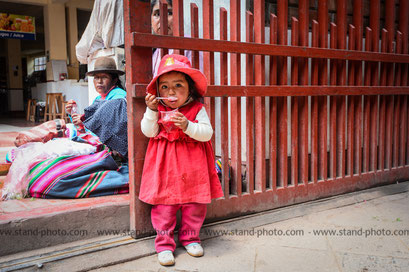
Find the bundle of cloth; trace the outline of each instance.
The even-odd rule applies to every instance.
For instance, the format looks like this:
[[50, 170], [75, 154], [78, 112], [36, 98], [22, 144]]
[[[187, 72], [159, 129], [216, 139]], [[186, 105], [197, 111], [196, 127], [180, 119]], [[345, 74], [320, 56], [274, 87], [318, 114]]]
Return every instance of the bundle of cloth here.
[[12, 164], [5, 180], [2, 195], [3, 200], [27, 197], [44, 198], [79, 198], [128, 193], [129, 173], [127, 158], [127, 116], [125, 99], [115, 99], [113, 100], [102, 100], [85, 109], [85, 114], [84, 124], [86, 128], [86, 132], [79, 132], [73, 124], [67, 124], [61, 119], [49, 121], [28, 131], [21, 132], [17, 137], [15, 143], [17, 147], [11, 150], [5, 159]]

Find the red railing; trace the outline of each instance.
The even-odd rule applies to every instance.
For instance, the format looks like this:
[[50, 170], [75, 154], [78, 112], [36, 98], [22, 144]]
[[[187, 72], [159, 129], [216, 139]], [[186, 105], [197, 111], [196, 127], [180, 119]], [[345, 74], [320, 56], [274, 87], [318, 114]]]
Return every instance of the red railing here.
[[[328, 0], [318, 0], [318, 20], [309, 20], [309, 0], [298, 0], [298, 18], [291, 18], [291, 43], [288, 45], [288, 1], [277, 0], [277, 14], [269, 14], [269, 43], [265, 43], [265, 2], [260, 0], [254, 0], [254, 12], [246, 11], [246, 23], [240, 20], [240, 0], [230, 0], [230, 23], [225, 8], [219, 9], [220, 23], [214, 25], [213, 0], [203, 0], [201, 11], [195, 4], [191, 4], [191, 37], [184, 37], [182, 0], [173, 0], [174, 36], [150, 34], [149, 2], [125, 0], [126, 61], [129, 121], [131, 210], [131, 229], [149, 229], [149, 207], [137, 199], [147, 139], [140, 132], [140, 121], [145, 110], [144, 97], [146, 85], [151, 77], [151, 56], [153, 47], [194, 51], [193, 64], [199, 68], [199, 51], [203, 51], [203, 69], [210, 83], [205, 103], [216, 134], [220, 139], [212, 140], [222, 160], [222, 181], [225, 197], [212, 202], [208, 210], [208, 220], [214, 220], [278, 207], [402, 180], [409, 179], [408, 92], [408, 26], [409, 0], [399, 0], [399, 18], [394, 17], [396, 6], [394, 0], [385, 0], [385, 28], [380, 31], [380, 0], [370, 1], [370, 15], [368, 27], [363, 24], [363, 0], [353, 1], [352, 24], [347, 24], [347, 0], [336, 0], [336, 21], [329, 23]], [[241, 42], [240, 24], [246, 25], [246, 42]], [[245, 69], [246, 85], [241, 85], [241, 69]], [[214, 40], [214, 31], [220, 31], [220, 40]], [[204, 31], [202, 37], [198, 39], [199, 27]], [[245, 54], [245, 63], [241, 62], [241, 54]], [[160, 24], [167, 24], [165, 15]], [[216, 59], [221, 64], [215, 69]], [[203, 23], [199, 26], [199, 13]], [[162, 0], [162, 11], [166, 2]], [[230, 27], [230, 38], [226, 35]], [[220, 57], [214, 55], [220, 51]]]

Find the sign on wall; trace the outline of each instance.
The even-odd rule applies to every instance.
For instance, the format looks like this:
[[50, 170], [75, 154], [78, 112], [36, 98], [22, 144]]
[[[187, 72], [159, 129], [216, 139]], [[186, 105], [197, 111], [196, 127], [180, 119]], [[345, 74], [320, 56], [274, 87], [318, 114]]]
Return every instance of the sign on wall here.
[[21, 15], [17, 15], [4, 13], [0, 13], [0, 38], [17, 39], [35, 40], [36, 36], [35, 27], [35, 17]]

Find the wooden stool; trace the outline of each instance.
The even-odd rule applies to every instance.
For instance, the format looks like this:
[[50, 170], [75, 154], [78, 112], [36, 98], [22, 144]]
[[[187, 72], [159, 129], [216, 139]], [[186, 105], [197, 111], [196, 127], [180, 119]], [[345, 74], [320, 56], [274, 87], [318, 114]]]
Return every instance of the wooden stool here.
[[44, 122], [49, 120], [53, 120], [57, 118], [58, 116], [61, 120], [63, 117], [62, 110], [63, 102], [63, 98], [62, 93], [47, 93], [46, 96], [46, 102], [44, 116]]
[[71, 120], [68, 115], [68, 113], [66, 113], [66, 106], [68, 102], [67, 101], [63, 101], [62, 106], [62, 113], [63, 119], [64, 119], [66, 123], [70, 123], [71, 121]]
[[34, 122], [35, 120], [35, 113], [37, 100], [35, 99], [29, 99], [27, 104], [26, 113], [26, 120]]

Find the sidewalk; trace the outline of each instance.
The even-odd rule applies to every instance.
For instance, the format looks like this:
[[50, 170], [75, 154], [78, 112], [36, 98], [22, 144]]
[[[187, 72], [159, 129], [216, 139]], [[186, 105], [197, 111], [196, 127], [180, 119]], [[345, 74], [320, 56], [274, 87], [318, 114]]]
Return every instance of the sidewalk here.
[[109, 241], [68, 246], [11, 256], [0, 259], [0, 268], [12, 269], [14, 260], [14, 268], [26, 268], [20, 271], [37, 271], [36, 265], [46, 271], [231, 271], [360, 271], [407, 271], [409, 264], [409, 182], [405, 182], [291, 206], [240, 218], [206, 225], [203, 229], [202, 242], [206, 254], [200, 258], [192, 258], [179, 246], [175, 252], [176, 262], [175, 266], [167, 268], [159, 265], [154, 250], [153, 237], [137, 240], [126, 237], [114, 237]]
[[[225, 228], [236, 235], [220, 236], [203, 241], [205, 256], [201, 258], [190, 257], [181, 247], [175, 251], [176, 265], [168, 270], [185, 271], [357, 271], [361, 272], [370, 271], [409, 271], [409, 192], [399, 194], [380, 197], [375, 199], [333, 209], [310, 213], [306, 209], [306, 215], [283, 221], [262, 225], [254, 228], [255, 233], [250, 233], [240, 236], [239, 230], [246, 230], [250, 232], [250, 228], [239, 222], [233, 226]], [[130, 262], [104, 268], [95, 271], [165, 271], [157, 262], [157, 256], [153, 255]], [[378, 235], [382, 229], [391, 231], [398, 230], [406, 230], [406, 235], [398, 236], [388, 236]], [[337, 231], [337, 235], [313, 235], [316, 230], [332, 230]], [[278, 236], [282, 231], [284, 235], [292, 229], [291, 236]], [[352, 236], [341, 236], [343, 229], [345, 234], [350, 230], [355, 230], [348, 233]], [[372, 232], [372, 236], [365, 237], [365, 231]], [[297, 235], [296, 230], [300, 230], [304, 233]], [[293, 208], [288, 209], [289, 214], [293, 212]], [[215, 229], [226, 229], [220, 226]], [[362, 228], [363, 234], [359, 235]]]

